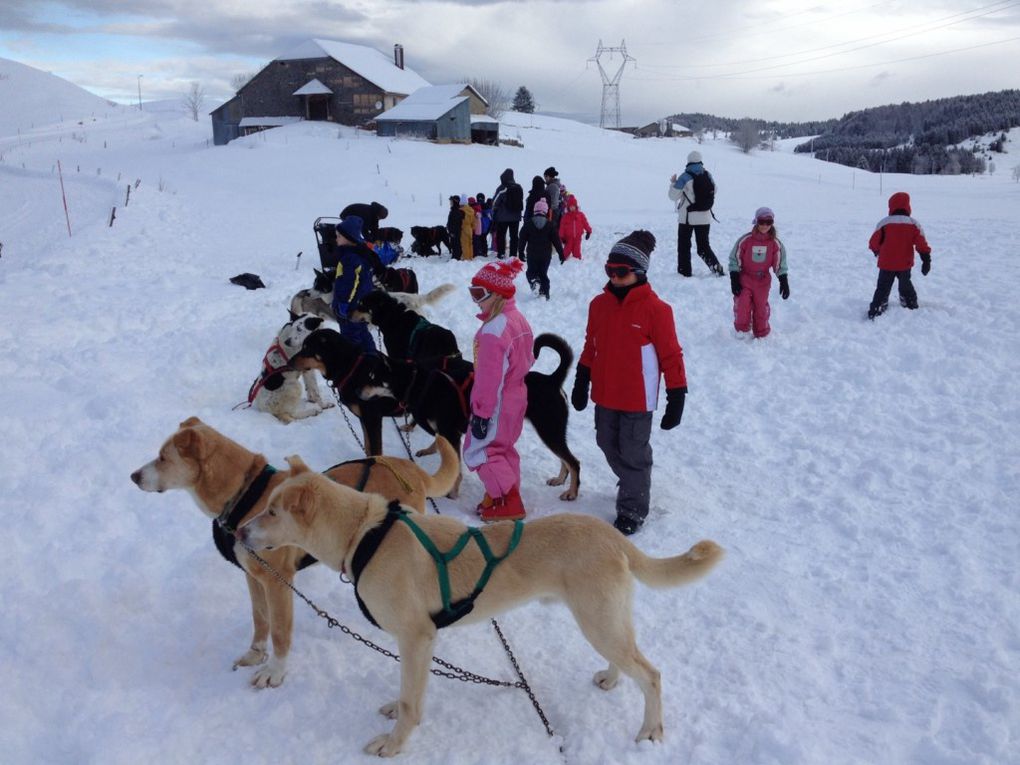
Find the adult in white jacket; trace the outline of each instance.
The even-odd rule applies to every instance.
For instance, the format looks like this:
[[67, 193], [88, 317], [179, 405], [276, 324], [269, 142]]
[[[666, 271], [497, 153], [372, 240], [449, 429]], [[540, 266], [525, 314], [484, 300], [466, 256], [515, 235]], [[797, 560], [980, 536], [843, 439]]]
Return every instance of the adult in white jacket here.
[[671, 175], [668, 197], [676, 203], [678, 216], [677, 253], [677, 272], [684, 277], [692, 277], [691, 254], [691, 239], [694, 234], [698, 254], [716, 276], [723, 276], [725, 272], [709, 243], [709, 236], [715, 190], [714, 179], [704, 167], [700, 152], [696, 150], [689, 153], [685, 170], [681, 175]]

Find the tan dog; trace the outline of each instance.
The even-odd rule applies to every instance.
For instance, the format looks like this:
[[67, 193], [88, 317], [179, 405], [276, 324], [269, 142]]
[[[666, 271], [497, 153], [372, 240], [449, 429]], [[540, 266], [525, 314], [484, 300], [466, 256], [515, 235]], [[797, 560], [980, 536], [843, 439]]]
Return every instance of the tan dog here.
[[[660, 740], [663, 736], [660, 674], [637, 649], [631, 617], [632, 579], [654, 587], [673, 587], [705, 575], [723, 555], [722, 547], [703, 540], [682, 555], [661, 559], [649, 558], [609, 524], [585, 515], [560, 514], [527, 522], [516, 549], [498, 565], [463, 623], [480, 621], [509, 608], [537, 598], [556, 598], [568, 605], [586, 639], [610, 664], [594, 676], [595, 685], [607, 690], [615, 686], [621, 671], [637, 681], [645, 697], [644, 719], [636, 740]], [[364, 751], [388, 757], [400, 752], [413, 728], [419, 723], [436, 629], [431, 617], [443, 608], [434, 560], [404, 522], [395, 522], [356, 581], [358, 593], [379, 626], [397, 638], [401, 663], [400, 699], [381, 708], [380, 713], [397, 720], [393, 730], [370, 741]], [[292, 477], [274, 490], [265, 512], [238, 529], [238, 537], [257, 549], [272, 551], [295, 544], [335, 570], [351, 572], [357, 547], [368, 530], [380, 525], [388, 511], [385, 500], [336, 484], [311, 471], [296, 457], [289, 457]], [[452, 599], [465, 598], [473, 590], [483, 570], [485, 559], [473, 540], [448, 564]], [[440, 551], [449, 551], [468, 527], [450, 517], [431, 515], [412, 519]], [[494, 556], [505, 554], [516, 525], [505, 521], [484, 528], [483, 535]]]
[[[143, 491], [160, 492], [176, 489], [188, 490], [204, 514], [215, 519], [232, 504], [240, 505], [245, 489], [251, 485], [267, 465], [266, 457], [248, 450], [193, 416], [180, 424], [180, 429], [163, 444], [156, 459], [131, 474], [131, 478]], [[234, 667], [266, 664], [255, 672], [250, 682], [257, 687], [274, 687], [283, 683], [291, 640], [293, 615], [292, 593], [240, 546], [235, 544], [232, 535], [214, 527], [214, 536], [222, 554], [245, 571], [250, 595], [254, 632], [250, 648], [234, 662]], [[395, 498], [423, 514], [427, 497], [441, 497], [451, 490], [460, 473], [458, 455], [445, 440], [441, 452], [441, 464], [435, 475], [430, 475], [409, 460], [384, 457], [368, 469], [364, 489], [390, 499]], [[315, 561], [294, 547], [276, 550], [263, 556], [289, 584], [297, 570]], [[328, 479], [356, 486], [366, 477], [366, 466], [359, 461], [341, 464], [327, 471]], [[236, 525], [262, 512], [273, 489], [291, 476], [290, 470], [281, 470], [271, 476], [266, 487]], [[267, 639], [271, 635], [273, 654], [267, 663]]]

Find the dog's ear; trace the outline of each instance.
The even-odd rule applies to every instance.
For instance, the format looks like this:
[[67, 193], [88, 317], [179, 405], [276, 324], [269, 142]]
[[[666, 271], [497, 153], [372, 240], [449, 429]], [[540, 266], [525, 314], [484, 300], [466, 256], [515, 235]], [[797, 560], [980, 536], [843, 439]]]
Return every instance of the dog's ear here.
[[180, 429], [186, 428], [204, 424], [197, 416], [191, 416], [179, 424]]
[[307, 321], [305, 323], [307, 328], [314, 331], [316, 329], [323, 323], [324, 319], [321, 317], [313, 317], [305, 320]]
[[173, 436], [172, 441], [178, 452], [184, 456], [189, 456], [199, 460], [205, 460], [212, 451], [212, 444], [205, 438], [201, 432], [192, 427], [184, 427]]
[[300, 315], [301, 314], [296, 313], [289, 309], [288, 308], [288, 312], [290, 317], [290, 321], [292, 322], [296, 320]]
[[309, 467], [305, 464], [300, 456], [296, 455], [292, 455], [285, 458], [294, 476], [298, 475], [302, 473], [311, 472]]
[[313, 268], [313, 271], [316, 276], [320, 277], [324, 275], [323, 272], [317, 269]]

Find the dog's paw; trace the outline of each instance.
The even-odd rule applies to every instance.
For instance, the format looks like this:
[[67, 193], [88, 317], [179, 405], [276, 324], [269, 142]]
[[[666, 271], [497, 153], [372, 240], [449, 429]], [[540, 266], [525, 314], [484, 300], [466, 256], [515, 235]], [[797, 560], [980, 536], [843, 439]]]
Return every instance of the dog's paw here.
[[398, 708], [399, 702], [395, 701], [383, 705], [379, 708], [378, 712], [386, 718], [396, 720], [398, 713]]
[[619, 672], [615, 672], [610, 670], [603, 670], [596, 673], [593, 678], [594, 684], [600, 688], [607, 691], [613, 689], [617, 684], [619, 677]]
[[336, 406], [336, 404], [334, 401], [326, 400], [322, 400], [318, 402], [318, 403], [322, 410], [332, 408]]
[[654, 725], [645, 726], [640, 730], [635, 740], [637, 742], [648, 740], [655, 742], [661, 742], [663, 739], [663, 726], [661, 722]]
[[576, 491], [569, 489], [560, 494], [558, 498], [562, 501], [572, 501], [576, 500], [578, 495]]
[[255, 672], [250, 682], [253, 687], [260, 689], [271, 687], [278, 687], [283, 683], [286, 673], [286, 665], [273, 659], [266, 665]]
[[567, 477], [558, 475], [546, 480], [546, 485], [551, 486], [558, 486], [563, 485]]
[[268, 657], [267, 651], [261, 647], [253, 646], [243, 655], [233, 662], [232, 670], [236, 670], [240, 667], [253, 666], [259, 665], [265, 663]]
[[393, 742], [392, 737], [388, 734], [378, 736], [371, 740], [363, 749], [366, 753], [383, 757], [393, 757], [401, 751], [400, 745]]

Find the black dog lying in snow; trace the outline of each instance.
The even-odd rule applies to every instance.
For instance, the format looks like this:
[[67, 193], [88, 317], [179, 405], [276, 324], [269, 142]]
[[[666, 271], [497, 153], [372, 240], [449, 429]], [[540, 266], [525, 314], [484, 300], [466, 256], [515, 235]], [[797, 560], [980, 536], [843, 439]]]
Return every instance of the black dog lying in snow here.
[[444, 226], [412, 226], [410, 230], [413, 241], [411, 251], [415, 254], [422, 256], [441, 255], [443, 244], [451, 253], [449, 234]]

